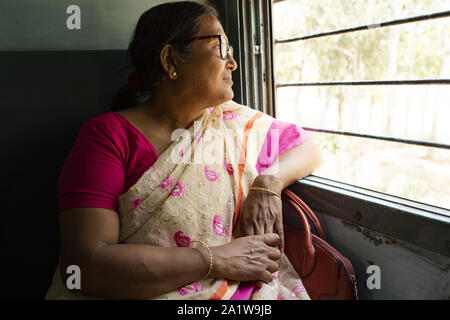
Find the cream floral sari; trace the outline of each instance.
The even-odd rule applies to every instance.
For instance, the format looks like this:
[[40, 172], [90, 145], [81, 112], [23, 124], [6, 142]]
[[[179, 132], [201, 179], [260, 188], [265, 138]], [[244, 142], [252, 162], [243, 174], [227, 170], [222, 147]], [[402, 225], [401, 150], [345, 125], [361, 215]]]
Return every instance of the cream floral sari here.
[[[172, 137], [174, 141], [132, 187], [119, 197], [120, 235], [120, 243], [130, 243], [169, 247], [194, 247], [193, 240], [202, 240], [210, 247], [223, 245], [240, 236], [239, 216], [250, 186], [258, 174], [255, 165], [269, 129], [274, 119], [267, 115], [231, 101], [216, 107], [207, 108], [201, 117], [189, 129], [176, 131]], [[274, 279], [253, 292], [251, 299], [310, 299], [301, 280], [283, 253], [279, 271], [274, 274]], [[209, 278], [197, 281], [154, 298], [155, 299], [230, 299], [238, 288], [239, 282], [230, 280]], [[57, 268], [52, 285], [47, 295], [46, 299], [89, 299], [90, 297], [70, 292], [62, 282]], [[272, 142], [278, 143], [278, 132], [272, 132]]]

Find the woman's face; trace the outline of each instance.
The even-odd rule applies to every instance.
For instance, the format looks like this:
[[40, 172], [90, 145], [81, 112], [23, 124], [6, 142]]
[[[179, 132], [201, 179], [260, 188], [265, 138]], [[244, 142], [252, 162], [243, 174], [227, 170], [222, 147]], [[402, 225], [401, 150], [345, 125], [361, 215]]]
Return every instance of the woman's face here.
[[[205, 107], [213, 106], [232, 99], [234, 95], [232, 88], [232, 71], [236, 70], [237, 66], [236, 62], [229, 54], [224, 61], [220, 53], [220, 40], [216, 38], [196, 40], [191, 42], [191, 49], [190, 56], [187, 60], [177, 67], [180, 83], [185, 94], [194, 97], [205, 103]], [[228, 44], [228, 39], [219, 21], [214, 16], [206, 15], [201, 18], [201, 26], [199, 32], [194, 36], [199, 37], [213, 35], [221, 35], [223, 40]]]

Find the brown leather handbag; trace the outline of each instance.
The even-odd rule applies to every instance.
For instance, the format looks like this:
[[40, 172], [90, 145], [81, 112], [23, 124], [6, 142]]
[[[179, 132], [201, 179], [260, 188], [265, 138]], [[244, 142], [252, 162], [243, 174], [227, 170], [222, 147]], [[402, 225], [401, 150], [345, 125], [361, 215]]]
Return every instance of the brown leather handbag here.
[[[316, 216], [310, 208], [296, 195], [291, 191], [286, 188], [283, 192], [283, 197], [296, 210], [300, 217], [304, 226], [304, 230], [300, 230], [287, 226], [284, 227], [285, 244], [285, 252], [294, 268], [300, 276], [305, 287], [309, 295], [312, 300], [349, 300], [358, 299], [356, 281], [356, 276], [351, 262], [341, 254], [326, 241], [325, 234]], [[317, 235], [311, 233], [311, 226], [315, 229]]]

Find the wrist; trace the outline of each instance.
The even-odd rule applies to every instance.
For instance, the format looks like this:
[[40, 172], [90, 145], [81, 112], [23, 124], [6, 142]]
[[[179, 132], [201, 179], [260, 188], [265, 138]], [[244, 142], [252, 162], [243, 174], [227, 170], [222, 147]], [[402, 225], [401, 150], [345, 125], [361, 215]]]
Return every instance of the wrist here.
[[219, 247], [210, 247], [212, 258], [213, 263], [212, 264], [212, 268], [210, 273], [209, 278], [223, 278], [221, 269], [221, 265], [220, 256], [218, 253], [219, 249], [220, 251]]
[[202, 246], [198, 248], [194, 248], [202, 255], [203, 260], [207, 263], [205, 263], [206, 268], [203, 273], [201, 280], [209, 278], [212, 278], [212, 274], [211, 276], [214, 261], [213, 260], [211, 249], [207, 245], [205, 242], [198, 240], [194, 240], [193, 243], [196, 242], [201, 244]]
[[279, 177], [274, 175], [258, 175], [253, 182], [252, 187], [259, 187], [268, 189], [275, 192], [279, 194], [283, 191], [284, 187], [283, 183]]

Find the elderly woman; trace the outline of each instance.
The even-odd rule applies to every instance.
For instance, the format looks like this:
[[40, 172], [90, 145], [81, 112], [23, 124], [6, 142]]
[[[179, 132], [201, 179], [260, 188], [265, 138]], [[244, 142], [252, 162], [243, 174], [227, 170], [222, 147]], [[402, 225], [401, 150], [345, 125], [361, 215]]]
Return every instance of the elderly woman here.
[[[309, 299], [308, 295], [284, 253], [281, 193], [284, 188], [313, 171], [320, 162], [320, 154], [311, 139], [297, 126], [276, 120], [265, 114], [232, 102], [232, 73], [237, 67], [233, 53], [215, 10], [207, 5], [185, 1], [160, 5], [147, 11], [140, 17], [128, 50], [141, 88], [152, 93], [148, 100], [129, 108], [96, 116], [84, 124], [62, 170], [58, 186], [58, 203], [60, 214], [61, 248], [60, 258], [47, 299], [87, 299], [91, 298], [148, 299]], [[81, 287], [67, 287], [68, 269], [72, 265], [79, 266]]]

